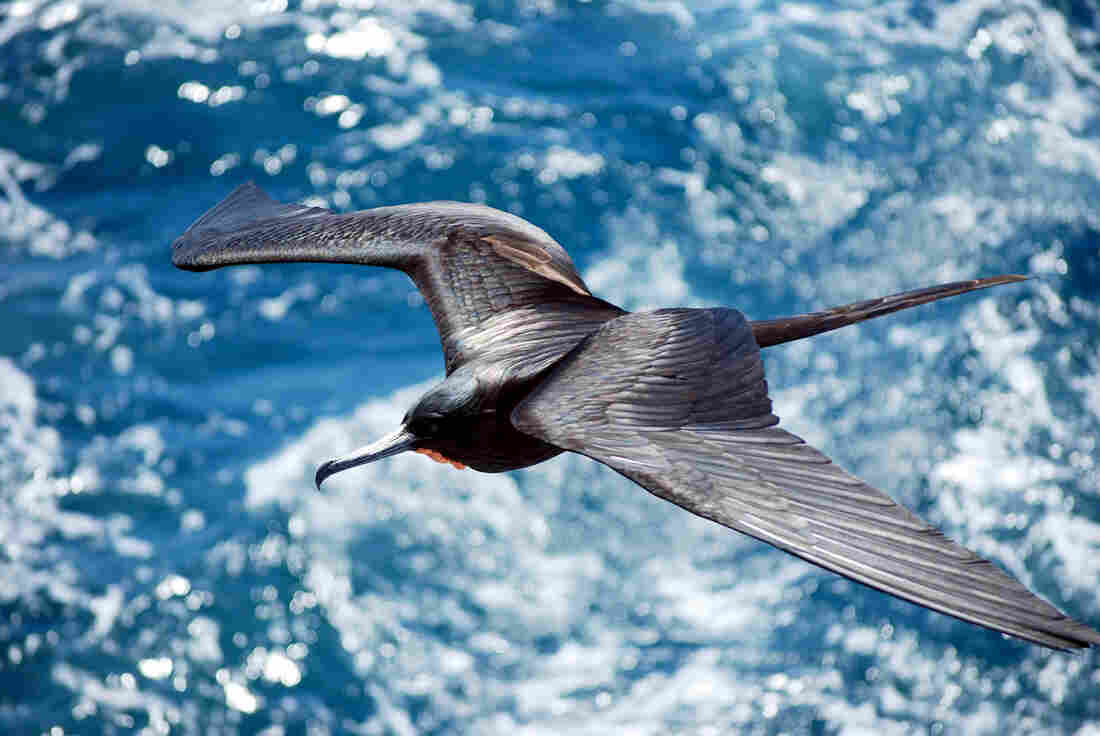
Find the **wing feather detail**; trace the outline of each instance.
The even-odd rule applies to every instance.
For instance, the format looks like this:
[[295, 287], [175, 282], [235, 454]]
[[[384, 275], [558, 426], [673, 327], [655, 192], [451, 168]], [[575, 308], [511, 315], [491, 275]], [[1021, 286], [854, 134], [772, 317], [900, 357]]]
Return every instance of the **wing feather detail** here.
[[991, 563], [952, 541], [886, 495], [833, 464], [828, 457], [779, 427], [768, 397], [761, 356], [749, 322], [735, 309], [676, 309], [626, 315], [606, 323], [563, 358], [512, 414], [513, 424], [522, 431], [603, 462], [651, 492], [694, 513], [757, 538], [856, 581], [949, 615], [1050, 647], [1064, 649], [1100, 644], [1100, 633], [1070, 619]]
[[[481, 205], [452, 202], [430, 202], [383, 207], [340, 215], [318, 207], [279, 203], [250, 182], [242, 185], [192, 224], [173, 244], [173, 264], [187, 270], [204, 271], [237, 264], [289, 262], [332, 262], [389, 267], [407, 272], [421, 291], [438, 327], [449, 374], [465, 363], [485, 358], [508, 364], [518, 373], [541, 371], [602, 323], [624, 313], [621, 309], [591, 296], [565, 249], [536, 226], [516, 216]], [[509, 333], [510, 341], [493, 343], [479, 337], [486, 328]], [[546, 361], [526, 361], [531, 352], [539, 353]]]

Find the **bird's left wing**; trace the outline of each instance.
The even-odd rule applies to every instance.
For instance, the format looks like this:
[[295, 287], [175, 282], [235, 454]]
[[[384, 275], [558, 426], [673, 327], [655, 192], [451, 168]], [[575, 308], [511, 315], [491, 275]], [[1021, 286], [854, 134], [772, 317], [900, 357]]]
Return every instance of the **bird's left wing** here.
[[1070, 619], [989, 562], [953, 542], [881, 492], [845, 472], [799, 438], [779, 428], [768, 397], [761, 356], [750, 325], [738, 311], [726, 309], [675, 309], [625, 315], [609, 322], [572, 350], [513, 412], [512, 423], [523, 432], [605, 463], [653, 493], [694, 513], [767, 542], [811, 562], [891, 594], [971, 622], [1055, 648], [1081, 647], [1100, 643], [1100, 633]]
[[541, 371], [601, 323], [623, 311], [591, 296], [565, 249], [541, 229], [519, 217], [478, 204], [447, 202], [430, 202], [382, 207], [342, 215], [319, 207], [279, 203], [251, 182], [242, 185], [191, 225], [173, 244], [173, 263], [182, 269], [201, 271], [239, 264], [307, 261], [345, 263], [388, 267], [406, 271], [422, 292], [438, 328], [449, 373], [462, 364], [478, 359], [514, 363], [517, 370]]

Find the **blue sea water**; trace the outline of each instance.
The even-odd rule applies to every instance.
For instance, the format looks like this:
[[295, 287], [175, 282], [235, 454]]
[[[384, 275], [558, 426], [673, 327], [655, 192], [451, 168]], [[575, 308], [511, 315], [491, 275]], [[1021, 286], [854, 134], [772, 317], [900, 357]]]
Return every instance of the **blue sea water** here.
[[780, 316], [949, 280], [1016, 271], [1036, 278], [767, 351], [767, 369], [783, 424], [1008, 571], [1073, 616], [1100, 626], [1100, 39], [1095, 2], [654, 0], [302, 0], [159, 0], [9, 0], [0, 7], [0, 729], [12, 734], [868, 734], [1100, 734], [1100, 660], [1096, 652], [1068, 656], [1004, 637], [871, 591], [683, 512], [583, 457], [564, 456], [525, 472], [485, 476], [405, 455], [333, 477], [320, 494], [311, 483], [317, 464], [388, 432], [443, 366], [430, 315], [403, 274], [331, 264], [248, 267], [196, 275], [171, 268], [170, 242], [234, 186], [252, 178], [274, 196], [346, 210], [434, 198], [485, 202], [533, 220], [568, 248], [593, 292], [624, 306], [731, 305], [756, 318]]

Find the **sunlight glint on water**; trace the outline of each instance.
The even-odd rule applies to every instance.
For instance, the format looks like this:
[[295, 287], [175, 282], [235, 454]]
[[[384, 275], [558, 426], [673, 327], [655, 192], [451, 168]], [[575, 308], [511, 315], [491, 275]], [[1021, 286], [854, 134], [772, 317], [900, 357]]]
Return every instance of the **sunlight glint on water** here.
[[766, 370], [783, 423], [1078, 618], [1100, 623], [1100, 509], [1096, 465], [1100, 402], [1098, 66], [1091, 4], [1025, 2], [777, 3], [735, 2], [373, 2], [142, 3], [16, 0], [0, 12], [0, 370], [0, 724], [9, 733], [572, 733], [1003, 733], [1092, 734], [1100, 721], [1095, 654], [1058, 655], [892, 600], [682, 512], [586, 459], [566, 455], [525, 472], [490, 477], [403, 456], [334, 477], [318, 495], [311, 480], [319, 462], [384, 434], [442, 370], [437, 337], [419, 296], [404, 276], [348, 267], [290, 266], [189, 274], [171, 269], [168, 245], [196, 217], [243, 180], [254, 179], [275, 196], [343, 210], [429, 198], [480, 201], [526, 216], [567, 246], [593, 291], [626, 307], [729, 304], [756, 318], [795, 313], [938, 282], [1015, 271], [1036, 279], [768, 351]]

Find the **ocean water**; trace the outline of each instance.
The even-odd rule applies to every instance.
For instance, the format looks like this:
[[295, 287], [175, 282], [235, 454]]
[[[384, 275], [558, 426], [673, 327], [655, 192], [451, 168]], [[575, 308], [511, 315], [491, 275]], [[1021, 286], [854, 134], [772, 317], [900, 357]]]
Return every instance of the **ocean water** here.
[[755, 318], [781, 316], [950, 280], [1015, 271], [1037, 277], [767, 351], [767, 374], [784, 424], [1076, 617], [1100, 626], [1100, 38], [1096, 2], [1013, 1], [497, 0], [198, 0], [8, 0], [0, 6], [0, 729], [11, 734], [877, 734], [1100, 734], [1100, 655], [1053, 653], [879, 594], [690, 515], [583, 457], [564, 456], [525, 472], [487, 476], [404, 455], [337, 476], [316, 493], [314, 467], [389, 430], [443, 368], [436, 332], [418, 294], [403, 274], [348, 266], [292, 265], [185, 274], [170, 266], [170, 242], [233, 187], [251, 178], [281, 200], [313, 200], [341, 211], [428, 198], [480, 201], [527, 217], [565, 244], [594, 292], [625, 307], [728, 304]]

